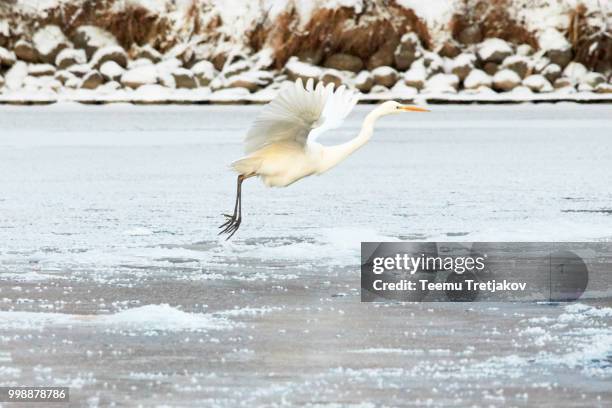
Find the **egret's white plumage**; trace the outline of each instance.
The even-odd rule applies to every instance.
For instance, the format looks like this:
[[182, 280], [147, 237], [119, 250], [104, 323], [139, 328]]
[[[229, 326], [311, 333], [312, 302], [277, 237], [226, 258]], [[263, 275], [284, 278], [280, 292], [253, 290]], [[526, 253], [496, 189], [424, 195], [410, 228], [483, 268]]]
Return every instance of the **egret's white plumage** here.
[[359, 93], [340, 86], [334, 91], [333, 83], [325, 86], [320, 82], [313, 88], [313, 81], [309, 80], [305, 87], [299, 78], [295, 83], [290, 84], [282, 89], [273, 101], [266, 105], [248, 132], [245, 141], [246, 156], [232, 163], [232, 167], [238, 174], [237, 197], [233, 215], [225, 214], [228, 219], [221, 227], [226, 227], [223, 231], [233, 235], [239, 227], [241, 220], [241, 183], [248, 177], [259, 176], [267, 186], [285, 187], [306, 176], [323, 173], [336, 165], [366, 143], [372, 135], [375, 121], [382, 116], [408, 111], [426, 111], [421, 108], [402, 105], [394, 101], [388, 101], [376, 107], [364, 119], [361, 130], [357, 136], [348, 142], [333, 146], [323, 146], [316, 141], [319, 136], [327, 130], [339, 127], [354, 107], [359, 98]]

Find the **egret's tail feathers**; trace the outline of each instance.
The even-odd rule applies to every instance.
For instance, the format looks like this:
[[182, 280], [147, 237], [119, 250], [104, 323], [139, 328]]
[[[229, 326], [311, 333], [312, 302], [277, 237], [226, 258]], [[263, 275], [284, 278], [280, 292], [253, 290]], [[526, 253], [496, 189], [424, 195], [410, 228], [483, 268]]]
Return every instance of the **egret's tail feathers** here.
[[256, 157], [246, 157], [236, 161], [231, 164], [231, 166], [238, 174], [247, 175], [256, 174], [258, 171], [261, 164], [261, 159]]

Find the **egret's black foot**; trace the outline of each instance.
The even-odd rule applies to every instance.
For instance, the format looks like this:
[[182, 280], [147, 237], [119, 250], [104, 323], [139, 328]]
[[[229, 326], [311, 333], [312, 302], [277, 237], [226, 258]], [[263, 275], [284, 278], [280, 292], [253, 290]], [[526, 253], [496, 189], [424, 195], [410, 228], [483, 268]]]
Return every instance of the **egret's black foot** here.
[[228, 234], [227, 238], [225, 239], [227, 240], [233, 236], [239, 228], [241, 223], [241, 218], [239, 217], [237, 218], [233, 216], [229, 216], [227, 215], [225, 216], [229, 219], [219, 228], [225, 227], [218, 235], [224, 234]]
[[[232, 215], [226, 214], [222, 214], [226, 219], [226, 221], [221, 225], [217, 228], [226, 228], [236, 220], [236, 214]], [[225, 231], [221, 231], [219, 234], [223, 233]]]

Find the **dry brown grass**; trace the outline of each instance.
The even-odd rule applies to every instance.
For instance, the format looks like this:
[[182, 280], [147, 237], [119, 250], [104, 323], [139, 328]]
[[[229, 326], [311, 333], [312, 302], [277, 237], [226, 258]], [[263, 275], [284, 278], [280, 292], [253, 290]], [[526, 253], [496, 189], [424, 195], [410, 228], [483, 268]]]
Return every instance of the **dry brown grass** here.
[[316, 10], [306, 26], [300, 29], [297, 25], [299, 21], [294, 10], [286, 12], [273, 21], [263, 21], [249, 34], [250, 46], [256, 51], [265, 46], [270, 46], [275, 51], [274, 58], [276, 67], [282, 67], [289, 57], [307, 50], [321, 49], [324, 57], [339, 52], [351, 54], [366, 59], [381, 48], [398, 39], [406, 32], [415, 31], [425, 46], [429, 48], [430, 38], [425, 24], [410, 10], [399, 7], [394, 1], [384, 1], [376, 0], [364, 2], [364, 7], [362, 13], [356, 13], [353, 8], [325, 9]]
[[515, 44], [528, 44], [533, 47], [537, 47], [537, 41], [532, 33], [511, 17], [508, 12], [509, 3], [508, 0], [464, 0], [460, 12], [454, 15], [451, 20], [450, 25], [451, 34], [454, 39], [458, 39], [460, 34], [466, 27], [473, 26], [478, 26], [483, 38], [491, 38], [495, 37], [500, 38]]
[[[582, 63], [592, 69], [596, 69], [603, 72], [612, 69], [612, 27], [609, 28], [607, 32], [589, 25], [587, 19], [587, 9], [583, 4], [579, 4], [571, 13], [570, 18], [570, 23], [568, 31], [568, 38], [572, 45], [574, 52], [574, 59]], [[602, 19], [608, 17], [601, 15]]]

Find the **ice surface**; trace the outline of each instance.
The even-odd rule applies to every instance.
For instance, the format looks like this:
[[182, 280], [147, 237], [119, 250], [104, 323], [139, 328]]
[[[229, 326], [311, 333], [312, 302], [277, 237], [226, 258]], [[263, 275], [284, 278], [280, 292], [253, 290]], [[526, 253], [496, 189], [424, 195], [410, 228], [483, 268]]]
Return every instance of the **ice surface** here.
[[[261, 106], [134, 106], [127, 104], [96, 106], [63, 103], [39, 107], [0, 106], [0, 340], [0, 385], [74, 385], [70, 399], [79, 407], [95, 396], [101, 405], [237, 406], [270, 406], [285, 398], [287, 405], [421, 405], [469, 406], [478, 404], [557, 406], [568, 400], [611, 404], [611, 303], [606, 292], [570, 306], [547, 304], [364, 304], [359, 301], [360, 241], [485, 240], [612, 240], [612, 219], [609, 214], [612, 153], [608, 105], [548, 104], [501, 106], [430, 106], [432, 113], [396, 115], [380, 120], [370, 143], [328, 174], [300, 181], [285, 189], [268, 189], [255, 179], [243, 184], [243, 225], [233, 240], [225, 241], [216, 236], [222, 215], [234, 205], [235, 177], [227, 165], [242, 154], [242, 138]], [[319, 141], [334, 144], [354, 136], [370, 106], [358, 106], [342, 127]]]

